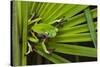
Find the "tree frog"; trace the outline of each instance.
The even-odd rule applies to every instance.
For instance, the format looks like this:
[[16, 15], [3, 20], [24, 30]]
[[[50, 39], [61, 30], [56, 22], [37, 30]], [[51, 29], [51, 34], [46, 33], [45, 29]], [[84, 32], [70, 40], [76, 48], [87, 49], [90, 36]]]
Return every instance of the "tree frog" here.
[[[61, 18], [61, 19], [59, 19], [52, 22], [52, 24], [38, 23], [36, 21], [35, 22], [29, 22], [29, 23], [36, 23], [32, 26], [32, 28], [31, 28], [31, 34], [32, 34], [32, 37], [27, 38], [32, 42], [37, 43], [39, 42], [39, 38], [38, 37], [44, 37], [42, 38], [42, 42], [41, 42], [42, 47], [45, 53], [50, 54], [51, 52], [47, 50], [46, 45], [45, 45], [45, 42], [47, 38], [52, 38], [55, 37], [58, 31], [58, 26], [60, 22], [62, 22], [63, 19]], [[26, 54], [29, 54], [32, 51], [32, 48], [30, 47], [30, 44], [28, 43], [29, 49], [28, 52]], [[37, 18], [32, 21], [36, 20], [38, 21], [42, 19]], [[54, 23], [57, 23], [55, 26], [53, 25]], [[37, 35], [34, 34], [37, 33]], [[39, 19], [39, 20], [38, 19]]]

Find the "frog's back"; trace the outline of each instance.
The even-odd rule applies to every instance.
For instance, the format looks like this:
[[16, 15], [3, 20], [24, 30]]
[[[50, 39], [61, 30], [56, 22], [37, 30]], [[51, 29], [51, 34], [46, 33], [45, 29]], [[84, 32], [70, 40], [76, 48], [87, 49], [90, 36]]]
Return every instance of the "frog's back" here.
[[32, 27], [32, 31], [33, 30], [36, 32], [42, 33], [43, 32], [50, 31], [48, 30], [53, 30], [54, 28], [54, 27], [48, 24], [44, 24], [40, 23], [42, 24], [37, 24]]

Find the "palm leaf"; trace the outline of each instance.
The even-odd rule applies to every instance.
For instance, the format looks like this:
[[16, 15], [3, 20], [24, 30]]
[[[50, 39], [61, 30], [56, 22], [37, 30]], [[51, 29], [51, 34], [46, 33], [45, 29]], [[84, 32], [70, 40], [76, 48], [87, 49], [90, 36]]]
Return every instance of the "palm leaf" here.
[[[58, 35], [71, 34], [79, 33], [88, 32], [89, 31], [88, 26], [87, 24], [84, 24], [80, 25], [71, 27], [67, 28], [69, 27], [64, 27], [63, 29], [59, 30], [59, 31]], [[96, 25], [97, 25], [95, 21], [93, 24], [95, 28], [96, 31]]]
[[87, 47], [79, 46], [71, 44], [63, 44], [55, 43], [51, 42], [53, 43], [49, 43], [48, 47], [54, 49], [56, 53], [57, 52], [66, 54], [77, 55], [82, 56], [95, 57], [97, 56], [96, 49], [94, 48]]
[[[92, 41], [90, 33], [89, 34], [88, 24], [80, 24], [83, 23], [86, 21], [84, 14], [84, 13], [81, 12], [82, 11], [89, 6], [84, 5], [80, 5], [82, 6], [76, 4], [74, 5], [70, 4], [64, 5], [66, 4], [49, 3], [40, 3], [42, 4], [40, 8], [39, 6], [40, 10], [37, 11], [39, 12], [37, 12], [40, 17], [41, 19], [42, 17], [42, 21], [39, 22], [45, 23], [49, 23], [49, 24], [56, 19], [58, 19], [64, 16], [66, 17], [64, 19], [68, 21], [64, 24], [64, 26], [60, 28], [58, 33], [56, 37], [55, 38], [51, 38], [49, 39], [49, 43], [53, 43], [54, 41], [54, 44], [53, 45], [49, 44], [48, 49], [49, 47], [54, 48], [58, 46], [58, 49], [54, 51], [62, 53], [63, 53], [64, 50], [68, 48], [69, 46], [70, 45], [62, 47], [63, 46], [59, 45], [61, 43], [74, 42], [72, 43], [77, 42], [83, 42]], [[74, 50], [71, 54], [70, 52], [67, 52], [67, 49], [64, 53], [66, 54], [69, 54], [83, 56], [92, 57], [96, 57], [96, 49], [88, 47], [78, 46], [74, 46], [76, 45], [72, 46], [72, 45], [69, 47], [72, 47], [72, 51], [73, 50], [77, 49], [77, 50], [74, 54]], [[92, 20], [94, 18], [96, 18], [97, 14], [96, 15], [97, 9], [93, 9], [92, 11], [91, 9], [91, 13], [93, 17], [92, 16]], [[84, 51], [86, 50], [90, 51], [93, 50], [93, 54], [91, 51], [91, 53]], [[41, 52], [41, 50], [40, 52], [38, 48], [37, 51], [39, 51], [38, 53], [43, 56]], [[96, 22], [92, 24], [95, 26], [95, 31], [96, 29]], [[79, 50], [81, 51], [77, 53], [78, 49], [81, 49]], [[59, 50], [61, 46], [61, 52]], [[43, 57], [47, 58], [46, 56]], [[78, 14], [80, 12], [82, 13]], [[79, 24], [81, 25], [78, 25]], [[78, 26], [75, 26], [76, 25]], [[77, 47], [79, 48], [76, 48]]]
[[[12, 7], [12, 12], [14, 13], [12, 14], [12, 64], [13, 66], [17, 66], [20, 65], [20, 59], [22, 58], [20, 57], [20, 44], [19, 44], [18, 23], [17, 22], [19, 21], [16, 19], [17, 18], [17, 14], [19, 13], [15, 12], [17, 7], [16, 5], [18, 4], [15, 2], [12, 3], [13, 7]], [[20, 15], [19, 15], [20, 16]], [[17, 49], [16, 48], [17, 48]], [[16, 49], [16, 50], [15, 50]]]
[[[27, 12], [28, 8], [27, 10], [28, 6], [28, 3], [27, 2], [23, 2], [22, 4], [21, 2], [22, 15], [22, 20], [23, 18], [22, 22], [23, 24], [22, 37], [22, 42], [21, 47], [22, 53], [21, 51], [22, 56], [21, 54], [22, 61], [21, 59], [21, 65], [26, 65], [26, 56], [25, 55], [27, 47], [27, 32], [26, 34], [27, 30], [27, 26], [28, 16], [28, 10]], [[26, 11], [25, 12], [25, 10], [26, 10]]]
[[[69, 29], [69, 27], [77, 25], [85, 22], [86, 20], [84, 14], [85, 13], [80, 13], [82, 14], [79, 14], [73, 17], [68, 19], [68, 23], [67, 21], [66, 24], [65, 23], [63, 28], [66, 27], [68, 27]], [[97, 16], [97, 9], [93, 9], [92, 11], [91, 9], [92, 18], [96, 18]]]
[[35, 46], [36, 50], [35, 51], [42, 56], [51, 61], [52, 61], [52, 62], [57, 64], [58, 63], [69, 63], [70, 61], [59, 56], [55, 54], [54, 53], [50, 54], [45, 53], [41, 47], [43, 46]]
[[84, 33], [80, 34], [70, 34], [60, 35], [54, 38], [50, 39], [51, 42], [83, 42], [92, 41], [90, 34], [91, 33]]
[[[48, 16], [44, 22], [47, 23], [51, 22], [52, 21], [60, 16], [69, 10], [76, 5], [68, 5], [60, 4], [58, 8], [53, 12], [52, 11], [51, 15]], [[69, 8], [69, 6], [70, 6], [70, 7]], [[62, 8], [63, 7], [65, 8]], [[69, 9], [66, 9], [67, 8]]]
[[87, 23], [90, 31], [91, 37], [93, 41], [95, 48], [96, 46], [96, 40], [97, 42], [96, 37], [96, 33], [95, 28], [93, 22], [92, 15], [91, 17], [90, 9], [88, 7], [84, 12], [86, 17]]

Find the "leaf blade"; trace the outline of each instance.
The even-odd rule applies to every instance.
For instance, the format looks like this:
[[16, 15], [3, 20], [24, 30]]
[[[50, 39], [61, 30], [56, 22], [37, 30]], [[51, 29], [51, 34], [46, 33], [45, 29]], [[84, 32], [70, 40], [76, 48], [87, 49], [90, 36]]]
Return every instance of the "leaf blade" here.
[[96, 41], [97, 41], [96, 38], [97, 35], [96, 34], [95, 28], [93, 24], [93, 20], [91, 15], [90, 10], [89, 8], [85, 9], [84, 11], [87, 22], [90, 32], [92, 40], [93, 40], [94, 45], [95, 49], [97, 47], [96, 44], [97, 44]]
[[60, 52], [61, 53], [75, 55], [84, 56], [93, 57], [97, 57], [97, 53], [95, 48], [86, 47], [74, 45], [69, 44], [65, 44], [53, 43], [49, 43], [49, 46], [48, 47], [56, 50], [54, 51], [56, 52]]
[[[82, 13], [80, 14], [68, 19], [68, 22], [65, 23], [63, 28], [66, 27], [71, 27], [85, 22], [86, 20], [84, 14], [85, 13]], [[97, 9], [92, 9], [94, 10], [91, 10], [92, 17], [95, 18], [97, 17]]]
[[53, 62], [54, 63], [58, 64], [59, 63], [69, 63], [70, 61], [59, 56], [53, 53], [52, 54], [48, 54], [43, 51], [41, 47], [42, 46], [35, 46], [36, 50], [34, 51], [36, 52], [47, 59]]
[[[12, 55], [12, 64], [13, 66], [17, 66], [21, 65], [20, 58], [21, 60], [20, 51], [20, 45], [19, 40], [18, 27], [18, 23], [16, 22], [18, 22], [17, 18], [18, 20], [17, 14], [19, 13], [15, 11], [17, 11], [18, 2], [14, 1], [11, 2], [12, 6], [12, 34], [11, 32], [12, 36], [11, 34], [12, 38], [11, 39], [12, 43], [11, 47], [13, 47], [11, 49], [12, 53], [11, 57]], [[16, 48], [17, 48], [17, 49], [16, 50]]]
[[90, 34], [91, 33], [83, 33], [79, 34], [68, 34], [56, 36], [55, 38], [49, 39], [51, 42], [83, 42], [92, 41]]
[[[81, 33], [88, 32], [89, 31], [88, 26], [87, 24], [81, 24], [83, 25], [79, 25], [71, 27], [67, 28], [69, 27], [65, 27], [61, 29], [59, 29], [58, 37], [60, 35], [68, 34], [72, 34]], [[97, 25], [95, 21], [93, 24], [95, 28], [95, 31], [97, 27], [95, 26]]]
[[26, 65], [26, 58], [25, 54], [27, 49], [27, 28], [28, 16], [28, 3], [27, 2], [23, 2], [21, 3], [22, 15], [22, 19], [23, 27], [22, 34], [22, 38], [21, 51], [21, 56], [22, 60], [21, 61], [21, 65]]

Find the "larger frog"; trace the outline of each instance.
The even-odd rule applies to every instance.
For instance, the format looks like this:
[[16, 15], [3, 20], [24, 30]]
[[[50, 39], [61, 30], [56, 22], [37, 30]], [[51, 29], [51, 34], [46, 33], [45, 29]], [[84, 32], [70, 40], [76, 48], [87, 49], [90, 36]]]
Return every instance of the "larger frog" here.
[[[31, 42], [38, 43], [39, 42], [39, 38], [38, 37], [42, 37], [42, 42], [41, 42], [42, 47], [45, 53], [50, 54], [50, 51], [48, 51], [48, 49], [46, 48], [45, 42], [47, 38], [52, 38], [55, 37], [58, 31], [58, 27], [61, 23], [63, 21], [63, 18], [53, 21], [51, 24], [45, 24], [45, 23], [37, 23], [37, 21], [38, 21], [42, 19], [39, 19], [39, 18], [34, 19], [35, 22], [34, 23], [36, 23], [32, 26], [32, 28], [31, 28], [31, 34], [32, 34], [32, 37], [29, 37], [29, 39]], [[28, 52], [26, 53], [26, 55], [29, 54], [32, 51], [31, 45], [28, 43], [29, 49]], [[36, 33], [37, 33], [37, 36]], [[38, 19], [39, 19], [39, 20]], [[35, 20], [36, 20], [36, 21]], [[56, 24], [55, 24], [56, 23]]]

